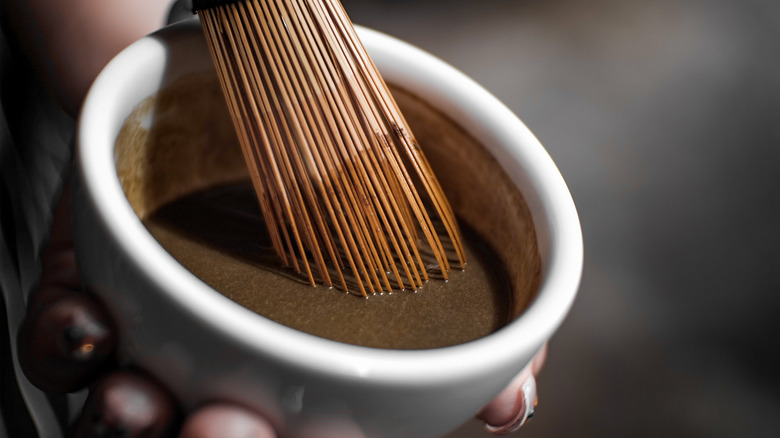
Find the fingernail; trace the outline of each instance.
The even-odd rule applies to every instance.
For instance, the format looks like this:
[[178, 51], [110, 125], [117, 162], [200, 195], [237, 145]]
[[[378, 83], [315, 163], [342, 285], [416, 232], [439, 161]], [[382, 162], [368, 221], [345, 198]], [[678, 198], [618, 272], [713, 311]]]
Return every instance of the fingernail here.
[[493, 434], [500, 435], [508, 434], [519, 430], [534, 414], [537, 401], [537, 395], [536, 382], [534, 376], [529, 376], [521, 386], [516, 399], [514, 408], [515, 416], [509, 421], [502, 425], [496, 425], [486, 424], [486, 429]]
[[74, 438], [92, 438], [113, 437], [136, 438], [161, 438], [169, 436], [176, 421], [176, 412], [174, 402], [167, 392], [143, 375], [130, 371], [118, 371], [108, 375], [91, 391], [75, 429]]
[[17, 338], [20, 364], [27, 377], [34, 385], [48, 392], [70, 392], [84, 387], [95, 379], [99, 371], [109, 364], [116, 342], [115, 332], [105, 312], [97, 302], [83, 294], [62, 290], [60, 296], [45, 307], [29, 311], [24, 321]]

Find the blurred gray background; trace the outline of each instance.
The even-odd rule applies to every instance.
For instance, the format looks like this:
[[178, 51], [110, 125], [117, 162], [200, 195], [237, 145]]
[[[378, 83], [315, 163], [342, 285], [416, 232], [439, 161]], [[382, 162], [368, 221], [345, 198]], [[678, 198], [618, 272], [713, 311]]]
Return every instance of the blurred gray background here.
[[[780, 3], [776, 0], [643, 1], [633, 0], [343, 0], [353, 21], [389, 33], [427, 50], [465, 72], [505, 102], [542, 141], [565, 177], [581, 216], [586, 250], [584, 277], [580, 294], [567, 321], [550, 345], [548, 363], [538, 380], [540, 401], [536, 416], [517, 436], [526, 437], [780, 437], [780, 172]], [[489, 437], [475, 420], [447, 438]]]

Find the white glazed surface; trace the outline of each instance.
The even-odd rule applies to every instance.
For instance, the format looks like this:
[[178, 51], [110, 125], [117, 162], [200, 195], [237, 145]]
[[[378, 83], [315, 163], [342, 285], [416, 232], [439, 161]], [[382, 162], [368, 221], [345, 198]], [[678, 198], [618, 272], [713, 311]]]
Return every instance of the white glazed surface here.
[[305, 334], [260, 317], [217, 293], [176, 262], [145, 229], [124, 196], [115, 170], [114, 143], [122, 123], [135, 106], [177, 74], [210, 67], [210, 58], [203, 56], [200, 25], [195, 20], [167, 28], [135, 43], [118, 55], [97, 78], [85, 101], [79, 123], [78, 170], [74, 191], [74, 223], [78, 259], [87, 287], [102, 297], [120, 326], [120, 353], [165, 382], [186, 407], [219, 398], [248, 403], [270, 418], [280, 432], [291, 435], [325, 417], [358, 427], [367, 437], [430, 438], [446, 433], [471, 417], [518, 373], [561, 324], [577, 292], [582, 271], [583, 251], [579, 220], [567, 187], [547, 152], [521, 121], [493, 96], [455, 69], [419, 49], [375, 31], [359, 28], [361, 38], [385, 78], [429, 102], [462, 126], [494, 154], [526, 198], [536, 226], [542, 260], [543, 279], [537, 298], [521, 316], [498, 332], [474, 342], [441, 349], [414, 351], [392, 351], [347, 345]]

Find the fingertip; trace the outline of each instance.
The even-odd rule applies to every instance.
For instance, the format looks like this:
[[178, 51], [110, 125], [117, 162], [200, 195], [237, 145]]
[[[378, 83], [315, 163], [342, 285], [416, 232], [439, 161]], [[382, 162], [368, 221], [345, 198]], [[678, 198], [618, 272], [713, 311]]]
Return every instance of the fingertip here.
[[25, 319], [22, 324], [17, 341], [20, 365], [29, 381], [39, 388], [48, 392], [71, 392], [82, 388], [91, 382], [106, 365], [114, 350], [116, 343], [115, 331], [106, 313], [94, 299], [81, 293], [59, 289], [52, 289], [45, 306], [31, 306]]
[[502, 392], [480, 411], [477, 417], [485, 423], [485, 428], [490, 432], [497, 435], [502, 435], [514, 432], [524, 425], [534, 414], [537, 401], [537, 395], [536, 382], [529, 366], [514, 379]]
[[214, 403], [200, 408], [187, 417], [180, 431], [179, 438], [276, 438], [277, 436], [272, 426], [264, 418], [252, 411], [240, 406], [224, 403]]
[[77, 425], [74, 438], [83, 438], [99, 436], [121, 436], [127, 438], [166, 438], [174, 426], [177, 415], [174, 401], [167, 391], [147, 377], [135, 371], [117, 371], [108, 375], [92, 389]]

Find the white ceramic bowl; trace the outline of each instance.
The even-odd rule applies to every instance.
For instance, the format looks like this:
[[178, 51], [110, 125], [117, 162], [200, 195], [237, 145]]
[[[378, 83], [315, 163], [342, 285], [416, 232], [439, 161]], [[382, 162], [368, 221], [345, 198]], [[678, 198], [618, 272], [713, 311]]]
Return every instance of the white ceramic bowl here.
[[549, 155], [524, 124], [491, 94], [450, 66], [424, 52], [394, 38], [360, 27], [360, 36], [387, 82], [395, 83], [432, 104], [479, 140], [497, 159], [525, 196], [535, 223], [542, 265], [542, 280], [537, 297], [521, 316], [499, 331], [479, 340], [448, 348], [413, 351], [382, 350], [338, 343], [302, 333], [254, 314], [217, 293], [181, 266], [155, 241], [135, 215], [122, 190], [115, 168], [114, 145], [119, 129], [132, 109], [172, 76], [211, 67], [197, 20], [170, 27], [138, 41], [114, 58], [96, 80], [85, 101], [79, 123], [78, 146], [78, 172], [74, 192], [74, 222], [78, 260], [87, 286], [104, 299], [120, 327], [120, 354], [160, 378], [188, 408], [212, 399], [230, 399], [251, 405], [270, 418], [277, 428], [288, 432], [305, 423], [326, 417], [330, 424], [355, 425], [367, 436], [408, 438], [440, 436], [470, 418], [518, 373], [561, 324], [576, 294], [581, 276], [583, 251], [580, 223], [570, 193]]

